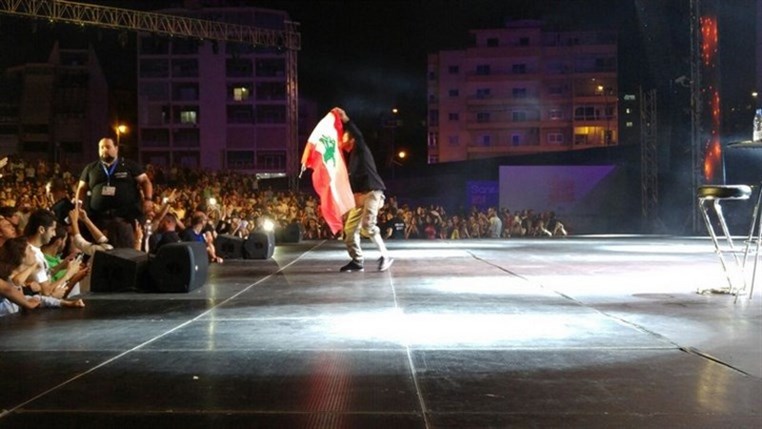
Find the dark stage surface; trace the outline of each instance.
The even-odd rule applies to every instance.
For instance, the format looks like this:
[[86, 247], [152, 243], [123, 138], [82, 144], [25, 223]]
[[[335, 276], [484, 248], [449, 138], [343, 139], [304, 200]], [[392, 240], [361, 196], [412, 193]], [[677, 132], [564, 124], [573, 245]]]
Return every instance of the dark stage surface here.
[[758, 284], [752, 301], [725, 295], [699, 295], [696, 289], [725, 285], [719, 262], [708, 238], [579, 237], [564, 239], [532, 239], [388, 242], [396, 261], [387, 273], [370, 270], [378, 255], [371, 243], [365, 243], [368, 272], [338, 273], [347, 259], [342, 242], [308, 242], [277, 246], [273, 259], [232, 261], [212, 266], [206, 286], [186, 294], [94, 293], [85, 295], [85, 310], [43, 310], [0, 318], [0, 409], [0, 427], [103, 428], [107, 427], [362, 428], [742, 428], [762, 428], [762, 286]]

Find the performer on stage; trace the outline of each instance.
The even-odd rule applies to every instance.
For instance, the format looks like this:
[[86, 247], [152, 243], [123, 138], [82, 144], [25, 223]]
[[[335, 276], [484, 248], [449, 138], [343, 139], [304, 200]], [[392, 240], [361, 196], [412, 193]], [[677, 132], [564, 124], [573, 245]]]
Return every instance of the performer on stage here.
[[339, 270], [343, 272], [364, 271], [364, 257], [360, 244], [360, 232], [374, 242], [381, 254], [378, 264], [378, 271], [385, 271], [392, 265], [393, 260], [389, 255], [381, 235], [380, 229], [377, 225], [378, 210], [383, 206], [385, 198], [384, 194], [385, 186], [383, 181], [377, 171], [374, 158], [357, 126], [352, 122], [343, 109], [337, 107], [333, 109], [343, 124], [344, 131], [341, 137], [340, 148], [349, 154], [347, 165], [350, 184], [355, 200], [355, 207], [348, 212], [344, 224], [344, 239], [351, 261]]

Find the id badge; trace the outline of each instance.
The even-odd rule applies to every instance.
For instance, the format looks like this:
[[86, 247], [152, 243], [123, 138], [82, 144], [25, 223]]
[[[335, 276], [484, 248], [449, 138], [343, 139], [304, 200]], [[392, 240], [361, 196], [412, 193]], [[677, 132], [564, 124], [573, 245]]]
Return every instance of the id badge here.
[[102, 187], [102, 193], [101, 191], [102, 196], [115, 196], [116, 191], [116, 187], [107, 185]]

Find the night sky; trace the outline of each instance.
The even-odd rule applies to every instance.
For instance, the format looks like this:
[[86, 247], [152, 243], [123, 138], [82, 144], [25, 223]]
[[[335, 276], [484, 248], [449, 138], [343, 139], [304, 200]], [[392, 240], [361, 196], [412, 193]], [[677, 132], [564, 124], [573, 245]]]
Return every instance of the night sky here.
[[[611, 27], [617, 23], [602, 19], [608, 11], [618, 10], [617, 1], [597, 0], [580, 2], [568, 1], [515, 0], [511, 1], [480, 0], [442, 1], [353, 1], [241, 1], [245, 4], [288, 11], [293, 21], [299, 22], [303, 45], [299, 55], [300, 88], [304, 96], [315, 99], [323, 110], [337, 104], [362, 113], [385, 112], [395, 106], [404, 111], [425, 109], [426, 54], [440, 50], [465, 48], [469, 44], [469, 29], [501, 27], [506, 19], [561, 17], [568, 23], [586, 21], [604, 23]], [[134, 34], [123, 49], [117, 42], [118, 32], [110, 30], [76, 29], [66, 24], [51, 25], [43, 21], [32, 24], [30, 20], [0, 15], [0, 34], [7, 53], [0, 58], [0, 67], [36, 59], [44, 59], [55, 35], [69, 38], [88, 39], [95, 45], [110, 82], [117, 87], [134, 87], [135, 75]], [[133, 9], [152, 10], [179, 5], [177, 0], [165, 1], [94, 0], [84, 2]], [[8, 46], [17, 47], [8, 52]]]
[[[545, 19], [550, 28], [591, 30], [600, 29], [616, 29], [620, 31], [620, 72], [643, 82], [647, 86], [662, 86], [665, 80], [690, 72], [685, 43], [687, 35], [686, 20], [688, 0], [464, 0], [420, 1], [239, 1], [243, 4], [289, 11], [293, 21], [299, 22], [303, 48], [299, 54], [299, 80], [301, 96], [316, 100], [320, 112], [340, 104], [364, 126], [373, 127], [379, 117], [397, 106], [405, 123], [402, 138], [425, 139], [426, 95], [425, 83], [427, 54], [440, 50], [461, 49], [469, 45], [469, 29], [502, 27], [508, 19]], [[102, 29], [81, 29], [71, 26], [0, 15], [0, 69], [11, 65], [46, 59], [55, 36], [93, 42], [112, 88], [135, 91], [135, 38], [131, 33], [125, 45], [120, 44], [118, 31]], [[749, 93], [748, 83], [754, 76], [737, 75], [747, 69], [749, 58], [753, 58], [754, 0], [724, 2], [721, 32], [724, 92], [730, 103], [740, 103], [735, 99]], [[92, 0], [87, 3], [135, 9], [151, 10], [180, 5], [179, 1]]]

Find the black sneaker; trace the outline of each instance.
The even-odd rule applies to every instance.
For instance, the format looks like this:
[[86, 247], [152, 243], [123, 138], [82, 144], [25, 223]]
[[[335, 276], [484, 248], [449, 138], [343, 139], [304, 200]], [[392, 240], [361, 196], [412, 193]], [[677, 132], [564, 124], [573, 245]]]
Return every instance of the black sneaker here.
[[364, 271], [363, 263], [359, 263], [353, 260], [344, 266], [340, 268], [340, 272], [347, 272]]
[[381, 271], [386, 271], [393, 264], [394, 260], [393, 258], [389, 257], [382, 257], [379, 259], [378, 270]]

